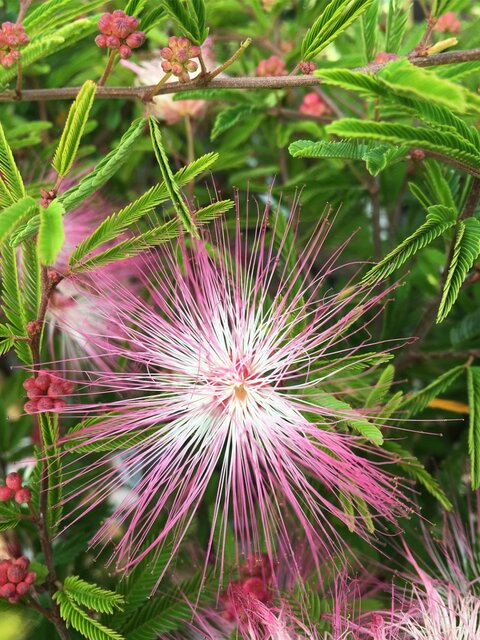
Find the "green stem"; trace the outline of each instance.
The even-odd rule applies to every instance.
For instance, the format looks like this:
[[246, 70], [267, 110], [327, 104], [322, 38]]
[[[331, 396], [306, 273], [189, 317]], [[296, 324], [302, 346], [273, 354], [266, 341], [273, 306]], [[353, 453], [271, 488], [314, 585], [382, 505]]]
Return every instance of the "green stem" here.
[[173, 71], [169, 71], [164, 75], [154, 88], [145, 93], [145, 94], [142, 101], [147, 102], [151, 101], [158, 91], [161, 86], [166, 83], [171, 76]]

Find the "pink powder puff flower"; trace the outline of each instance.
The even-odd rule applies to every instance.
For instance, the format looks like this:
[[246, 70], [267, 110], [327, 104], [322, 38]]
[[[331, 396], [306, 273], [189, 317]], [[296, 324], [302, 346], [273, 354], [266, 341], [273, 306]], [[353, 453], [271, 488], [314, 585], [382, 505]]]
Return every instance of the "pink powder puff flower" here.
[[[196, 119], [200, 119], [205, 115], [207, 108], [207, 100], [174, 100], [172, 94], [156, 95], [145, 106], [145, 110], [148, 115], [153, 115], [171, 125], [178, 123], [186, 116]], [[165, 74], [161, 60], [158, 56], [150, 60], [144, 60], [137, 64], [125, 60], [121, 61], [121, 65], [137, 74], [136, 84], [146, 86], [156, 85]], [[204, 60], [208, 67], [212, 68], [216, 65], [212, 45], [212, 38], [208, 38], [201, 47]], [[191, 79], [198, 76], [200, 69], [189, 74]], [[176, 78], [172, 75], [166, 82], [177, 82]]]
[[285, 67], [285, 63], [278, 55], [273, 55], [268, 58], [261, 60], [258, 64], [256, 70], [256, 76], [261, 77], [284, 76], [288, 74], [288, 72]]
[[[105, 315], [110, 329], [103, 335], [88, 335], [93, 346], [126, 363], [125, 372], [91, 370], [89, 391], [112, 392], [118, 397], [109, 404], [107, 416], [103, 404], [69, 406], [66, 410], [97, 417], [93, 422], [67, 436], [69, 449], [108, 438], [112, 449], [117, 441], [122, 453], [122, 478], [103, 465], [115, 455], [115, 450], [98, 460], [98, 478], [84, 487], [86, 499], [91, 498], [91, 505], [81, 504], [79, 517], [142, 470], [143, 476], [136, 484], [135, 495], [124, 501], [91, 541], [102, 542], [113, 520], [125, 528], [112, 558], [122, 570], [133, 566], [173, 534], [177, 546], [182, 541], [216, 469], [219, 475], [212, 528], [221, 531], [218, 558], [222, 559], [225, 530], [231, 517], [239, 548], [256, 552], [265, 544], [269, 557], [273, 558], [273, 536], [288, 537], [284, 518], [290, 511], [306, 532], [307, 539], [327, 556], [345, 546], [337, 527], [339, 520], [369, 538], [364, 505], [368, 505], [374, 519], [387, 519], [395, 525], [408, 510], [396, 479], [384, 468], [390, 459], [383, 449], [351, 434], [344, 425], [361, 414], [353, 410], [333, 408], [322, 388], [330, 378], [340, 379], [350, 357], [358, 351], [345, 342], [359, 332], [369, 344], [370, 336], [366, 329], [388, 292], [375, 293], [370, 286], [348, 287], [339, 293], [329, 292], [327, 282], [339, 268], [336, 262], [343, 245], [321, 266], [316, 263], [329, 223], [325, 218], [297, 257], [288, 241], [292, 232], [291, 221], [277, 243], [275, 228], [270, 230], [268, 206], [253, 233], [241, 228], [239, 214], [234, 241], [228, 240], [226, 224], [218, 223], [213, 234], [204, 231], [202, 240], [190, 239], [179, 261], [178, 244], [171, 244], [151, 270], [148, 301], [124, 288], [117, 300], [107, 295], [112, 285], [98, 277], [99, 311]], [[149, 541], [150, 532], [161, 516], [165, 521], [162, 531]], [[346, 514], [341, 502], [352, 497], [352, 511]]]
[[476, 640], [480, 637], [480, 587], [478, 580], [480, 565], [479, 545], [480, 523], [477, 512], [468, 503], [468, 522], [463, 522], [458, 510], [444, 515], [444, 523], [440, 538], [435, 540], [423, 526], [422, 545], [427, 554], [423, 561], [416, 557], [405, 543], [405, 554], [412, 568], [403, 575], [404, 583], [401, 587], [394, 585], [392, 591], [392, 606], [389, 612], [376, 611], [369, 625], [369, 632], [358, 637], [374, 640]]
[[459, 34], [461, 30], [461, 23], [458, 19], [455, 12], [450, 11], [440, 16], [435, 25], [433, 29], [441, 33], [446, 33]]
[[328, 114], [332, 112], [330, 107], [322, 98], [322, 97], [315, 92], [308, 92], [304, 97], [299, 109], [300, 112], [309, 115], [320, 116]]

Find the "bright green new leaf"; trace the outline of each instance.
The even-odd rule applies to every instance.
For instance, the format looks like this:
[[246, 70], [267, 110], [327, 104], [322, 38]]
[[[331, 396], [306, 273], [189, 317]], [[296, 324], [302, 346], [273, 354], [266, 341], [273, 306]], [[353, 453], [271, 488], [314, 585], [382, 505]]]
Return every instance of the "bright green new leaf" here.
[[70, 599], [75, 601], [77, 604], [85, 606], [88, 609], [101, 613], [112, 614], [119, 609], [121, 609], [124, 602], [123, 596], [110, 590], [103, 589], [94, 584], [89, 583], [76, 576], [68, 576], [64, 582], [64, 590]]
[[160, 129], [155, 118], [149, 118], [152, 143], [164, 182], [178, 217], [186, 230], [194, 235], [198, 235], [195, 223], [176, 182], [168, 161], [163, 145]]
[[39, 258], [42, 264], [51, 265], [55, 263], [56, 258], [62, 247], [65, 240], [63, 224], [63, 217], [65, 210], [62, 204], [59, 200], [53, 200], [46, 209], [41, 208], [40, 219], [40, 226], [37, 243]]
[[96, 90], [96, 85], [92, 80], [87, 80], [83, 85], [78, 94], [70, 109], [65, 126], [52, 163], [59, 176], [63, 177], [68, 173], [72, 166], [79, 147], [80, 141], [85, 129], [93, 102]]
[[6, 139], [4, 130], [0, 122], [0, 207], [7, 207], [25, 196], [25, 191], [22, 179], [20, 173], [17, 168], [11, 149]]
[[316, 56], [369, 8], [374, 0], [331, 0], [326, 6], [322, 13], [317, 19], [304, 36], [301, 48], [301, 60], [309, 60]]
[[14, 229], [23, 222], [28, 219], [37, 211], [38, 205], [36, 201], [28, 196], [19, 200], [5, 209], [0, 214], [0, 242], [3, 242]]

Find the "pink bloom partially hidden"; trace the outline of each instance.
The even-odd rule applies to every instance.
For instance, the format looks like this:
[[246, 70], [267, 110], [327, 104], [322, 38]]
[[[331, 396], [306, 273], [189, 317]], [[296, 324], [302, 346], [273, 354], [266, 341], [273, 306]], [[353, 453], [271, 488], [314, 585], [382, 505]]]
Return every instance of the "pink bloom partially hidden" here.
[[[217, 224], [213, 237], [206, 232], [202, 240], [189, 239], [189, 249], [184, 248], [180, 261], [176, 243], [166, 250], [151, 275], [148, 300], [123, 290], [121, 304], [108, 305], [109, 335], [89, 337], [112, 357], [117, 356], [126, 364], [126, 372], [90, 371], [91, 393], [96, 389], [117, 394], [106, 410], [103, 404], [69, 406], [67, 410], [100, 415], [95, 422], [67, 436], [70, 449], [107, 438], [112, 449], [116, 441], [122, 453], [122, 479], [103, 465], [115, 454], [109, 453], [98, 464], [98, 479], [83, 487], [94, 504], [113, 494], [125, 480], [138, 479], [134, 495], [130, 494], [92, 540], [102, 542], [113, 520], [125, 528], [114, 555], [120, 567], [129, 568], [172, 534], [179, 544], [214, 474], [217, 489], [213, 519], [219, 533], [219, 558], [227, 525], [232, 522], [240, 549], [258, 551], [264, 543], [271, 558], [274, 534], [288, 539], [284, 516], [289, 510], [304, 529], [311, 544], [320, 545], [320, 554], [332, 554], [332, 548], [344, 549], [337, 522], [341, 521], [368, 537], [365, 504], [376, 518], [380, 515], [396, 524], [398, 515], [405, 513], [398, 483], [384, 468], [388, 460], [382, 449], [352, 434], [346, 426], [352, 420], [367, 419], [321, 389], [333, 379], [338, 383], [354, 352], [345, 341], [358, 331], [369, 343], [367, 328], [386, 292], [375, 294], [369, 286], [347, 288], [339, 293], [330, 292], [327, 281], [338, 268], [335, 263], [341, 248], [321, 266], [316, 263], [329, 223], [324, 219], [299, 256], [293, 255], [290, 224], [283, 235], [268, 227], [269, 208], [252, 232], [237, 225], [234, 241], [229, 240], [226, 225]], [[152, 541], [149, 535], [161, 516], [165, 525]], [[352, 510], [342, 508], [342, 499], [350, 502]], [[109, 291], [108, 282], [99, 284], [101, 291]], [[87, 507], [80, 505], [81, 516]]]
[[325, 115], [331, 113], [331, 109], [329, 105], [315, 92], [308, 92], [304, 97], [299, 109], [300, 112], [306, 114], [310, 115], [319, 116]]
[[287, 75], [288, 73], [285, 66], [285, 62], [281, 58], [276, 55], [273, 55], [268, 58], [261, 60], [258, 64], [256, 70], [256, 76], [260, 77], [283, 76]]
[[435, 25], [434, 29], [441, 33], [446, 33], [459, 34], [461, 30], [461, 23], [454, 12], [451, 11], [446, 13], [439, 17]]

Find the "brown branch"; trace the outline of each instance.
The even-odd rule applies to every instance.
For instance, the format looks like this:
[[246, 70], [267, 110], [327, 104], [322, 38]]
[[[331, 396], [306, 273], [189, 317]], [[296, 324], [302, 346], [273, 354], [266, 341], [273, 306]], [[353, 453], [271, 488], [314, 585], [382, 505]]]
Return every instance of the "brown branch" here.
[[[270, 90], [298, 87], [312, 87], [321, 84], [321, 79], [311, 75], [301, 75], [297, 76], [265, 77], [217, 77], [210, 80], [199, 76], [189, 83], [171, 82], [161, 87], [156, 95], [179, 93], [192, 90], [223, 89]], [[417, 56], [410, 59], [413, 65], [424, 67], [451, 64], [468, 61], [480, 60], [480, 48], [463, 51], [444, 52], [428, 56]], [[48, 89], [29, 89], [23, 91], [21, 101], [44, 100], [70, 100], [75, 98], [81, 87], [63, 87]], [[144, 100], [146, 95], [156, 86], [154, 85], [143, 87], [97, 87], [96, 98], [107, 99], [134, 99]], [[0, 92], [0, 102], [11, 102], [18, 99], [14, 90]], [[360, 67], [352, 70], [360, 72], [377, 72], [386, 65], [379, 64]]]

